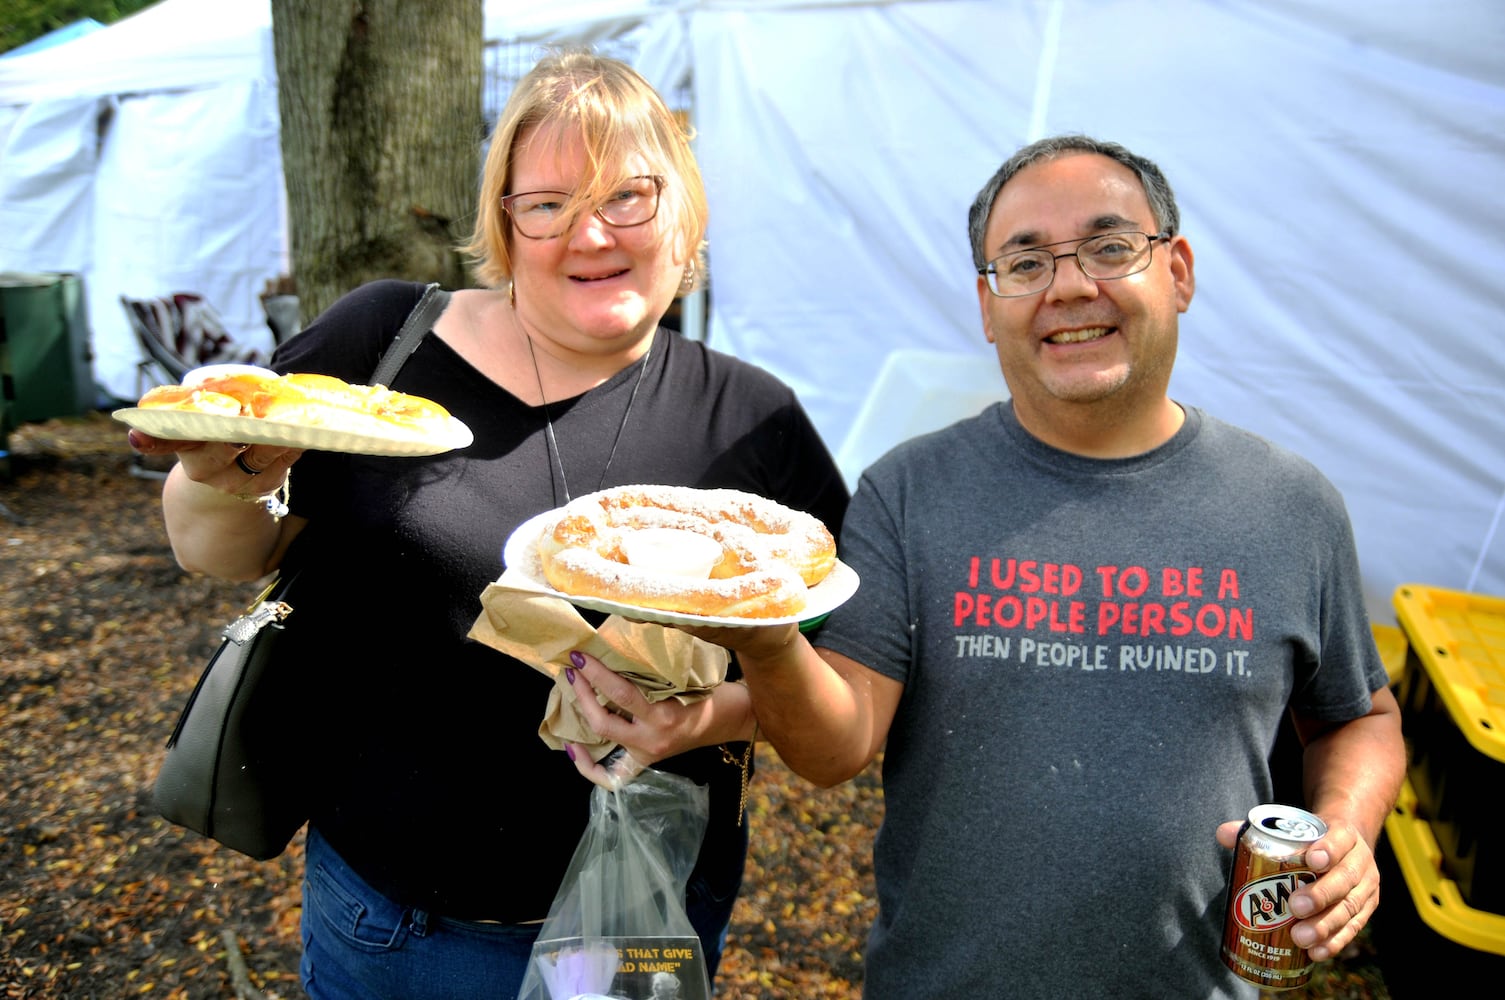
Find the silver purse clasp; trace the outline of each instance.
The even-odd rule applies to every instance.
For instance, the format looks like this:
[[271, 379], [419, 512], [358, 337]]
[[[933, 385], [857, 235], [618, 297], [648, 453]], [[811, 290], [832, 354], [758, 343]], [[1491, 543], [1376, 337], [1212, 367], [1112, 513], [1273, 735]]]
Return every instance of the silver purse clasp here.
[[243, 615], [226, 625], [222, 631], [223, 639], [242, 645], [254, 638], [262, 629], [270, 625], [279, 625], [292, 611], [291, 606], [282, 601], [263, 601]]

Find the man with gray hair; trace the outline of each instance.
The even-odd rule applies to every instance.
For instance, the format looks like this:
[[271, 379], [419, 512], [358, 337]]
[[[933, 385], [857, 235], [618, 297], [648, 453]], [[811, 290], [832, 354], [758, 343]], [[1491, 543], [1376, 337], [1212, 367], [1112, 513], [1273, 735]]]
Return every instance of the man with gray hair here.
[[861, 577], [860, 590], [808, 640], [793, 626], [691, 631], [736, 650], [763, 732], [792, 769], [824, 787], [852, 778], [883, 752], [884, 821], [874, 844], [879, 914], [866, 949], [866, 1000], [1128, 997], [1229, 998], [1257, 995], [1219, 956], [1228, 862], [1241, 819], [1275, 794], [1267, 757], [1288, 715], [1303, 741], [1304, 803], [1328, 828], [1305, 855], [1316, 877], [1284, 898], [1293, 941], [1320, 962], [1343, 951], [1379, 902], [1374, 847], [1405, 772], [1399, 717], [1364, 609], [1356, 548], [1342, 497], [1320, 472], [1298, 456], [1168, 396], [1180, 320], [1194, 296], [1193, 256], [1169, 185], [1156, 165], [1114, 143], [1063, 135], [1021, 149], [984, 186], [969, 216], [983, 334], [994, 347], [1011, 396], [975, 417], [901, 444], [863, 473], [840, 537], [839, 554]]

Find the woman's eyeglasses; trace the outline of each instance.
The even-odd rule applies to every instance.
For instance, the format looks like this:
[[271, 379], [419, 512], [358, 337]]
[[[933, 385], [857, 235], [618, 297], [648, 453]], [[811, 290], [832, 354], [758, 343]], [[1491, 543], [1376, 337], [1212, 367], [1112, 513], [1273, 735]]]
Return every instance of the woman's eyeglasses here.
[[[570, 193], [559, 191], [531, 191], [504, 196], [501, 202], [520, 234], [531, 239], [555, 238], [569, 231], [575, 223], [574, 213], [565, 211], [572, 197]], [[642, 175], [627, 179], [619, 190], [593, 209], [593, 213], [606, 224], [620, 228], [643, 225], [655, 218], [665, 180], [662, 175]]]

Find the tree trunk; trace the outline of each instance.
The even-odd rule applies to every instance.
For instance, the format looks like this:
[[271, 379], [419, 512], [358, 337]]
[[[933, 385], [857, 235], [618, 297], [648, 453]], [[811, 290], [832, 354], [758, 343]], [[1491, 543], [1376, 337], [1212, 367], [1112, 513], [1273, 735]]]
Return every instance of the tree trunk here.
[[464, 260], [454, 249], [472, 225], [484, 127], [482, 114], [483, 0], [272, 0], [274, 46], [278, 77], [282, 151], [294, 276], [304, 322], [318, 315], [340, 295], [369, 280], [392, 276], [462, 288], [467, 282]]

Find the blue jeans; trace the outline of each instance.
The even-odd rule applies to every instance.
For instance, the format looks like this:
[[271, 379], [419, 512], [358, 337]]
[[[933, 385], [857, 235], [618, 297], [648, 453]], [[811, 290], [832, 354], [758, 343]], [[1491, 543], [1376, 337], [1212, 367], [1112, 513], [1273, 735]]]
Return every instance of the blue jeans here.
[[[478, 1000], [512, 1000], [519, 992], [541, 924], [513, 925], [455, 920], [399, 905], [377, 892], [358, 876], [311, 825], [307, 834], [303, 893], [301, 978], [310, 1000]], [[717, 893], [693, 876], [687, 889], [687, 913], [701, 937], [712, 977], [719, 960], [736, 893]]]

